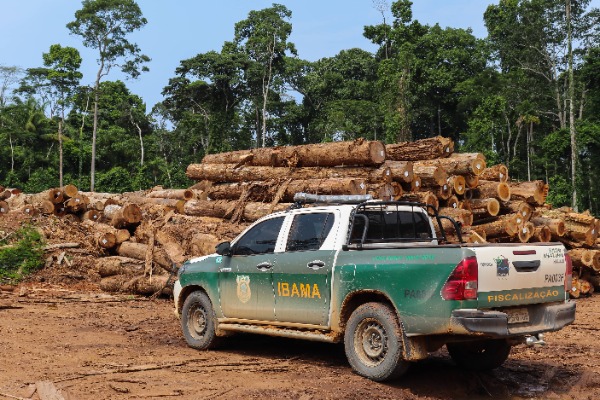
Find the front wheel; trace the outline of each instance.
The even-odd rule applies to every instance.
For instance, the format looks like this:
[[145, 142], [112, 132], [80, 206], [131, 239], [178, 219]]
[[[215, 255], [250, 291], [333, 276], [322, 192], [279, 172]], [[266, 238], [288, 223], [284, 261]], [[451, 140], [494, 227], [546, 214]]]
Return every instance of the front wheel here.
[[181, 322], [182, 330], [187, 343], [190, 347], [202, 350], [214, 348], [218, 343], [218, 339], [216, 335], [216, 317], [209, 297], [203, 291], [197, 291], [192, 293], [188, 296], [183, 304]]
[[354, 371], [360, 375], [375, 381], [384, 381], [398, 377], [408, 370], [409, 363], [402, 358], [403, 350], [402, 330], [394, 311], [390, 306], [380, 303], [367, 303], [358, 307], [352, 314], [349, 319], [346, 327], [344, 339], [345, 351], [348, 360]]
[[472, 370], [490, 370], [499, 367], [505, 362], [509, 355], [512, 346], [505, 340], [497, 339], [490, 339], [484, 340], [465, 342], [447, 343], [446, 346], [451, 357], [458, 365], [464, 368]]

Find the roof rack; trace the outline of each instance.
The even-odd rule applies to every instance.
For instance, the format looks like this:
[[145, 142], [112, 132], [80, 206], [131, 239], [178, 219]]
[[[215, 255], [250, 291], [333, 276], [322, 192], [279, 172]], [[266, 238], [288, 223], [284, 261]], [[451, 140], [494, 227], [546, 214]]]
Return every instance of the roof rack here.
[[293, 199], [295, 203], [299, 205], [308, 204], [314, 204], [318, 203], [323, 204], [358, 204], [373, 200], [373, 196], [369, 194], [363, 195], [318, 195], [300, 192], [295, 194]]

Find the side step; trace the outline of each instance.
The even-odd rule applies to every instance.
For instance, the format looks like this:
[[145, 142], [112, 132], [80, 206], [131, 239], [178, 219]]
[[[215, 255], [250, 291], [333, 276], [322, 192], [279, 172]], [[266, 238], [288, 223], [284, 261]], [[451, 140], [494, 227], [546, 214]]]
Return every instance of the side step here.
[[336, 343], [336, 335], [324, 333], [320, 331], [311, 331], [299, 330], [269, 326], [250, 325], [230, 323], [219, 323], [218, 329], [226, 331], [230, 331], [251, 333], [282, 337], [315, 341], [321, 342]]

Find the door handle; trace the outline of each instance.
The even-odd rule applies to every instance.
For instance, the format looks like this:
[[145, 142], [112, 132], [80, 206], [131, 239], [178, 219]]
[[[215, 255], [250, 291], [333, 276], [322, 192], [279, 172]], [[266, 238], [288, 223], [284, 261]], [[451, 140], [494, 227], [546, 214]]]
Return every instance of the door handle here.
[[540, 260], [533, 260], [529, 261], [513, 261], [513, 265], [517, 271], [518, 272], [532, 272], [536, 271], [539, 267], [541, 263]]
[[262, 271], [265, 271], [270, 269], [273, 268], [273, 265], [268, 262], [264, 262], [257, 265], [256, 268]]
[[322, 268], [325, 267], [325, 263], [323, 261], [319, 260], [315, 260], [310, 262], [307, 264], [307, 267], [313, 270], [317, 270]]

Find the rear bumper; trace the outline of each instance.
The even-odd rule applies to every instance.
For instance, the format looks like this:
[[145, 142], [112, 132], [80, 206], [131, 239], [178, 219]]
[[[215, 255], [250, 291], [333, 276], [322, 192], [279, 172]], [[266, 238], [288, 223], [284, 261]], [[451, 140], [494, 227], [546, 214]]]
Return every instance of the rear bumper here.
[[497, 338], [506, 338], [516, 336], [534, 334], [551, 331], [556, 331], [574, 322], [576, 306], [574, 302], [568, 301], [567, 302], [556, 304], [540, 304], [527, 306], [529, 313], [530, 321], [526, 323], [512, 324], [508, 325], [508, 318], [507, 314], [501, 311], [485, 311], [473, 309], [460, 309], [452, 311], [452, 320], [454, 325], [464, 328], [469, 334], [479, 334], [485, 336]]

